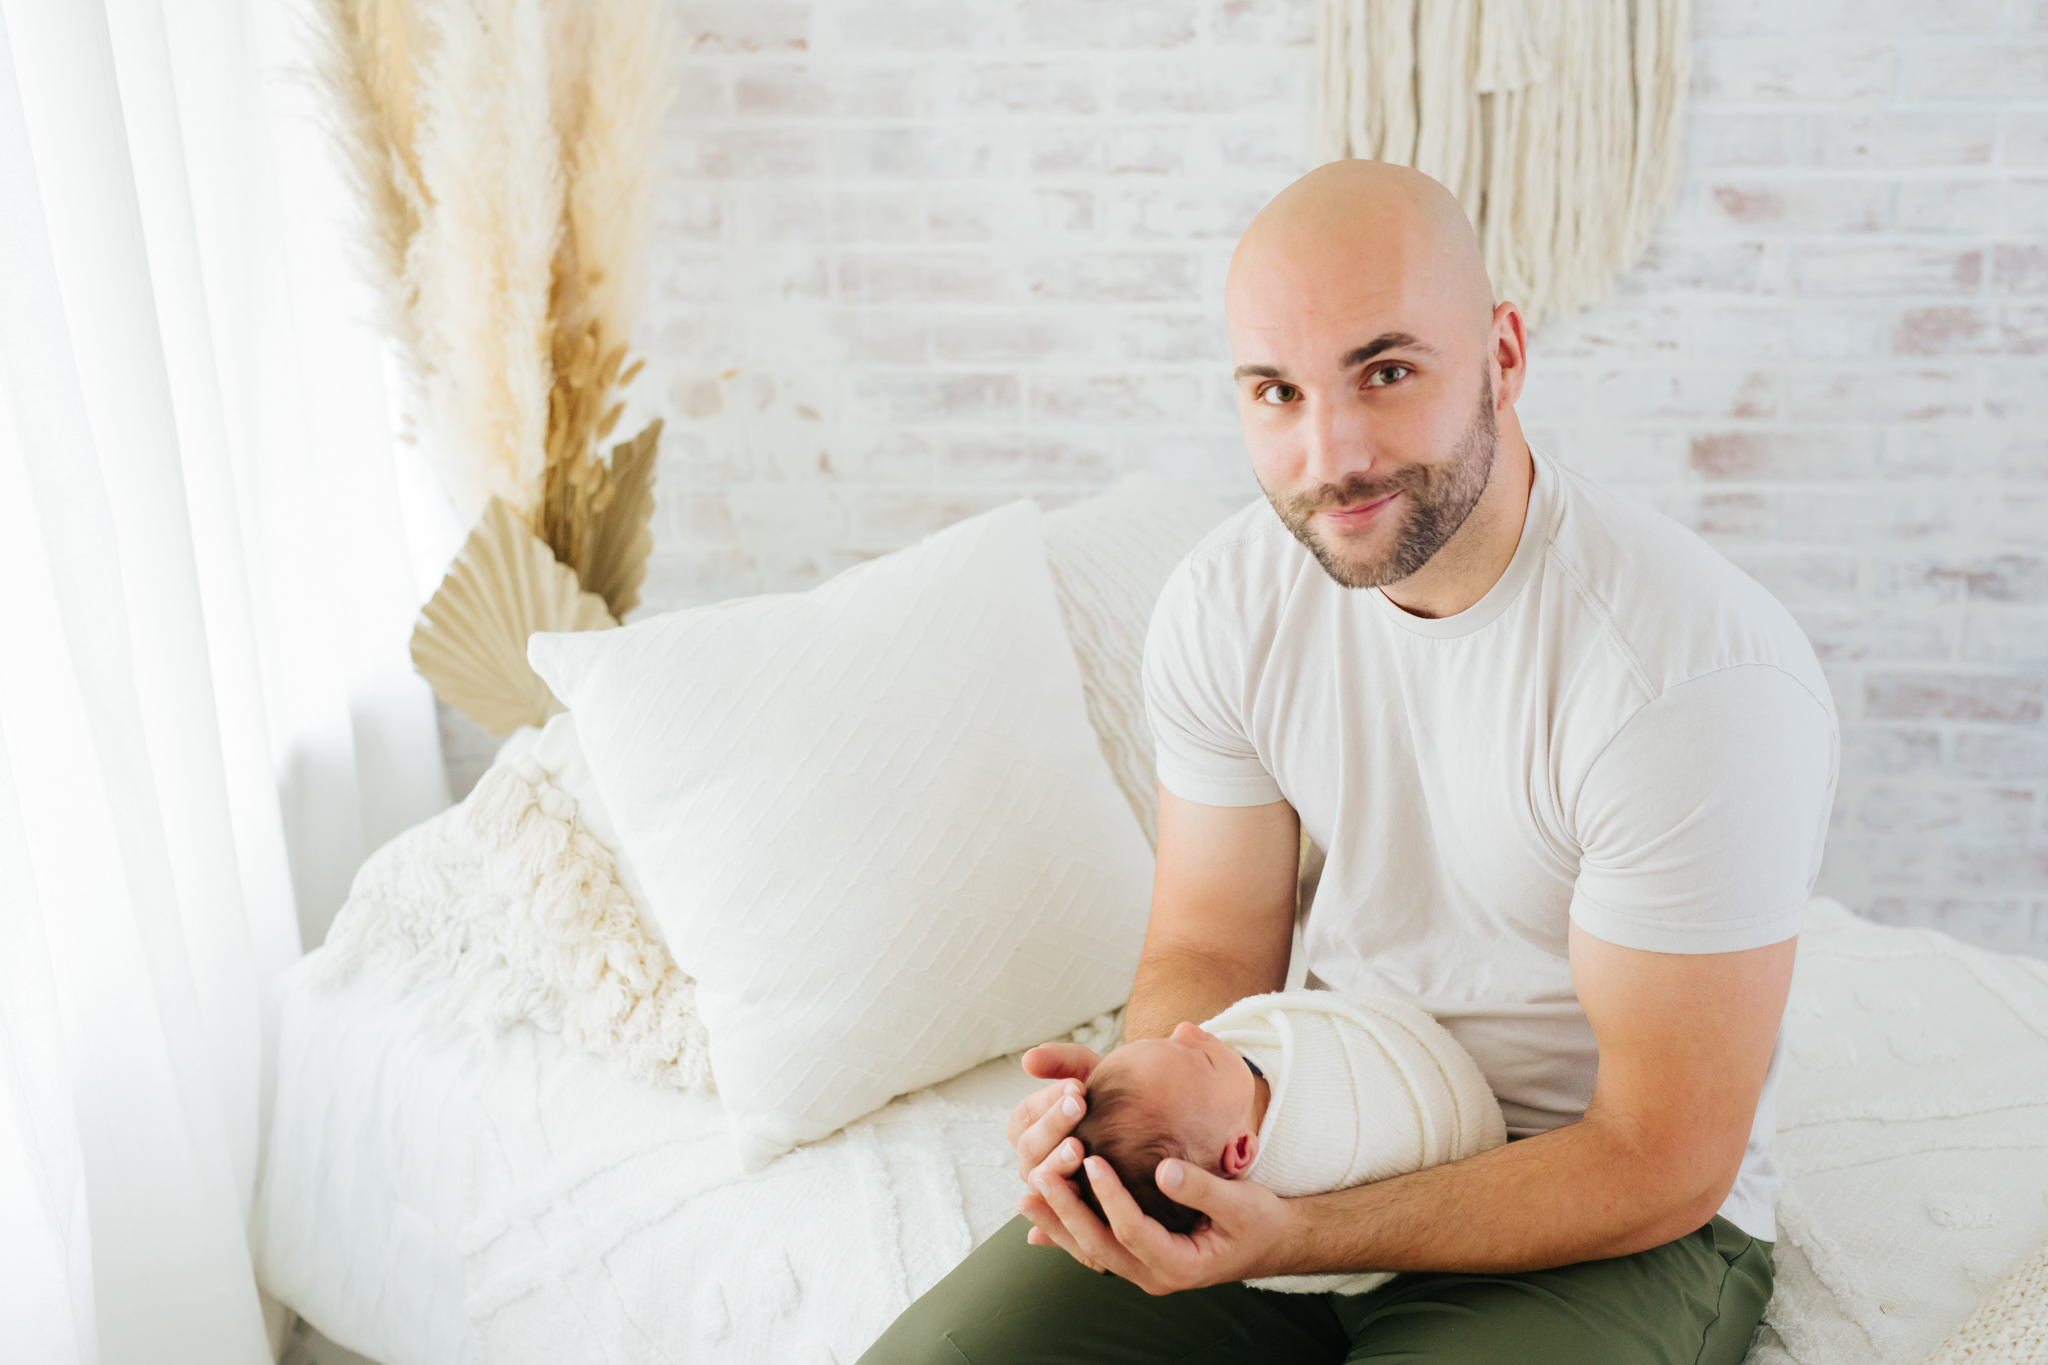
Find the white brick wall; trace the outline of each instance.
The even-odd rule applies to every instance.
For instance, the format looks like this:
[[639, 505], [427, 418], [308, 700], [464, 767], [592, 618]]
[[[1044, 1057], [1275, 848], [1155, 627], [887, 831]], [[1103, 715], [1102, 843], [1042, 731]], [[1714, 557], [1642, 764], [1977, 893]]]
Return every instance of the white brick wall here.
[[[1128, 468], [1158, 468], [1240, 500], [1255, 495], [1236, 431], [1221, 328], [1220, 281], [1234, 237], [1266, 198], [1309, 165], [1314, 6], [1307, 0], [679, 0], [683, 93], [667, 124], [641, 402], [670, 419], [647, 611], [808, 584], [959, 517], [1026, 493], [1051, 505], [1096, 491]], [[1697, 0], [1684, 186], [1644, 261], [1618, 282], [1614, 300], [1537, 334], [1524, 420], [1545, 446], [1692, 525], [1776, 592], [1801, 619], [1830, 669], [1845, 727], [1844, 780], [1822, 886], [1867, 914], [2048, 954], [2048, 211], [2048, 2], [2011, 0]]]

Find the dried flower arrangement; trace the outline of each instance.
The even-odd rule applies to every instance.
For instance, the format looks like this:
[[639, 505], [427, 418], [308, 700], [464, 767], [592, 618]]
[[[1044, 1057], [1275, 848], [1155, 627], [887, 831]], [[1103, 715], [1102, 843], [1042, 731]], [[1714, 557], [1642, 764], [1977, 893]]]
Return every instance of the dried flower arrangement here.
[[382, 324], [403, 353], [419, 411], [454, 505], [476, 526], [413, 634], [413, 659], [440, 696], [495, 734], [543, 720], [561, 707], [523, 659], [530, 632], [612, 626], [637, 604], [648, 552], [660, 421], [602, 452], [625, 407], [617, 396], [642, 368], [625, 357], [640, 298], [656, 125], [667, 96], [665, 7], [652, 0], [317, 0], [314, 10], [316, 76], [328, 99], [335, 136], [364, 210], [363, 263], [378, 295]]

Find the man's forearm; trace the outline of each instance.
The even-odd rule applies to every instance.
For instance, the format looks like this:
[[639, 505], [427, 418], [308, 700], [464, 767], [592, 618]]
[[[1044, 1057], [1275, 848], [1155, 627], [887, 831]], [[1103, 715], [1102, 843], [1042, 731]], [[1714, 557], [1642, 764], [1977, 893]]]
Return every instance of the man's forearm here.
[[1402, 1271], [1518, 1272], [1630, 1254], [1682, 1237], [1710, 1220], [1729, 1186], [1669, 1160], [1590, 1119], [1494, 1149], [1469, 1159], [1342, 1191], [1286, 1201], [1294, 1225], [1279, 1262], [1262, 1274], [1318, 1274], [1369, 1270]]
[[1167, 1036], [1180, 1021], [1202, 1022], [1243, 997], [1278, 990], [1284, 985], [1287, 965], [1284, 946], [1276, 962], [1272, 952], [1252, 949], [1229, 959], [1180, 949], [1149, 951], [1140, 961], [1125, 1014], [1124, 1037], [1128, 1040]]

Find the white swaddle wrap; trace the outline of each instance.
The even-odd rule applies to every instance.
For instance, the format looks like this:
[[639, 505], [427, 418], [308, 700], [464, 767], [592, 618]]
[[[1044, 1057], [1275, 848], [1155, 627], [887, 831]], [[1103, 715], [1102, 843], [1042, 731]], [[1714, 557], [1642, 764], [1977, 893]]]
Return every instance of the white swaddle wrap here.
[[[1287, 1197], [1317, 1194], [1399, 1175], [1477, 1154], [1506, 1142], [1505, 1124], [1497, 1102], [1473, 1058], [1429, 1014], [1411, 1005], [1385, 998], [1311, 989], [1252, 996], [1227, 1008], [1202, 1027], [1252, 1059], [1271, 1085], [1270, 1101], [1260, 1129], [1258, 1155], [1244, 1175]], [[1286, 1292], [1362, 1293], [1393, 1278], [1388, 1272], [1277, 1277], [1248, 1281], [1253, 1287]]]

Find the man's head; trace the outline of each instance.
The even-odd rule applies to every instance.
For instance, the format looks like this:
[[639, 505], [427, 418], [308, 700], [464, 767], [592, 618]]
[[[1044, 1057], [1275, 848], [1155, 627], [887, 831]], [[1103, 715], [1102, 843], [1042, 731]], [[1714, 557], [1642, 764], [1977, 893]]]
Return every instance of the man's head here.
[[[1155, 1174], [1159, 1162], [1172, 1156], [1230, 1180], [1244, 1175], [1258, 1151], [1256, 1082], [1242, 1055], [1195, 1024], [1183, 1022], [1167, 1038], [1130, 1042], [1099, 1062], [1087, 1080], [1087, 1111], [1073, 1133], [1088, 1153], [1105, 1159], [1141, 1209], [1173, 1232], [1193, 1231], [1203, 1215], [1170, 1199], [1158, 1187]], [[1084, 1172], [1074, 1181], [1084, 1201], [1101, 1217], [1102, 1211]]]
[[1420, 172], [1382, 162], [1347, 160], [1322, 166], [1285, 189], [1258, 214], [1236, 248], [1226, 287], [1228, 325], [1241, 419], [1256, 476], [1279, 516], [1335, 581], [1350, 587], [1371, 587], [1408, 580], [1456, 536], [1488, 490], [1502, 425], [1511, 422], [1523, 375], [1523, 324], [1513, 304], [1496, 305], [1473, 229], [1451, 193]]

